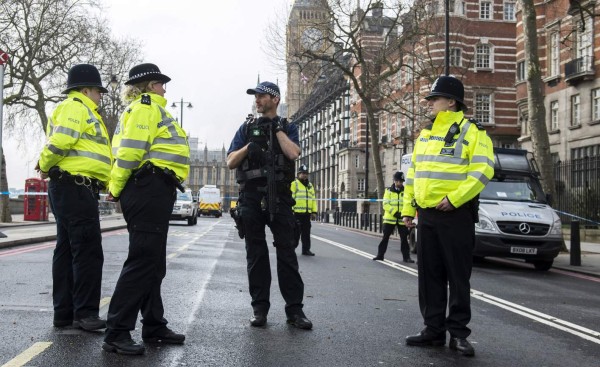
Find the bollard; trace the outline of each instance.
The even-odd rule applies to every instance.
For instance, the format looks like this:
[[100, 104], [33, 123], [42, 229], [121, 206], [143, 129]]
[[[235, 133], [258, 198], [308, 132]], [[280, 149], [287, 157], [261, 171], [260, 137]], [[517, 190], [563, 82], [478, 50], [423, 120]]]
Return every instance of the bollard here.
[[581, 255], [580, 238], [579, 225], [579, 221], [573, 220], [571, 223], [571, 229], [570, 252], [570, 265], [577, 266], [581, 266]]
[[369, 231], [373, 232], [371, 231], [373, 231], [372, 221], [373, 223], [372, 218], [372, 214], [368, 214], [369, 218]]
[[379, 230], [380, 228], [379, 232], [382, 233], [383, 231], [383, 217], [380, 213], [379, 218]]

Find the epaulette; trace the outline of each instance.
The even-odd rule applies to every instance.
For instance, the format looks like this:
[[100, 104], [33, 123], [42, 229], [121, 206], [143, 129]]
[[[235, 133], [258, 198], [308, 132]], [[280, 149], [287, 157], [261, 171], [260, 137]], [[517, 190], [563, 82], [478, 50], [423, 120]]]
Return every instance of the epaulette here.
[[479, 130], [485, 130], [485, 127], [478, 121], [474, 119], [469, 119], [469, 122], [475, 125], [478, 129]]
[[141, 104], [147, 105], [151, 105], [151, 97], [147, 94], [143, 94], [141, 97]]

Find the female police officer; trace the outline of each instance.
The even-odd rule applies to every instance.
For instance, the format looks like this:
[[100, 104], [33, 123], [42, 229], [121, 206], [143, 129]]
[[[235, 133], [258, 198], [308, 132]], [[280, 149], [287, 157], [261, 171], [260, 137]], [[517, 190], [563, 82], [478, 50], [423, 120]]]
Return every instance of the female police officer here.
[[128, 228], [130, 243], [128, 256], [117, 283], [109, 308], [107, 319], [107, 328], [103, 350], [124, 354], [144, 354], [144, 347], [131, 340], [130, 331], [135, 328], [138, 312], [142, 313], [142, 337], [145, 342], [157, 342], [183, 344], [185, 335], [175, 333], [167, 327], [161, 296], [161, 284], [166, 272], [166, 246], [169, 221], [175, 200], [175, 189], [189, 174], [189, 149], [186, 134], [166, 110], [165, 86], [171, 79], [162, 73], [156, 65], [147, 63], [131, 68], [124, 92], [124, 100], [130, 104], [121, 118], [113, 140], [116, 162], [112, 169], [109, 190], [112, 197], [119, 199]]

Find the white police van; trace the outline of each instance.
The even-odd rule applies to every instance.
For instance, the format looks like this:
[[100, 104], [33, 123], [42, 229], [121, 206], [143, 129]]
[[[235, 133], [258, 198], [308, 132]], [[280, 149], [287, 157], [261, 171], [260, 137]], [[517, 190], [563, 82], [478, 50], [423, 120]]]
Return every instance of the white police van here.
[[[549, 270], [564, 244], [561, 220], [550, 206], [550, 198], [544, 194], [539, 179], [539, 171], [531, 154], [525, 150], [494, 148], [495, 160], [495, 170], [494, 177], [480, 194], [479, 221], [475, 226], [476, 234], [476, 242], [473, 254], [474, 258], [482, 258], [486, 256], [520, 258], [532, 264], [539, 270]], [[411, 237], [411, 248], [416, 242], [416, 229]], [[410, 164], [411, 155], [408, 155], [406, 166], [406, 171]], [[402, 164], [405, 164], [405, 154], [402, 158]]]

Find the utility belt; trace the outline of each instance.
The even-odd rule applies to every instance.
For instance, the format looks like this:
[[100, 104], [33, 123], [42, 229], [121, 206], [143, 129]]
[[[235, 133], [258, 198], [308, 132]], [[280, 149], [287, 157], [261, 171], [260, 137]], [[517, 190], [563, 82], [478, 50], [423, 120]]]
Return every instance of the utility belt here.
[[147, 161], [138, 169], [133, 172], [132, 176], [135, 181], [139, 180], [143, 178], [152, 174], [155, 174], [165, 179], [167, 183], [171, 184], [181, 191], [183, 194], [185, 191], [185, 189], [177, 177], [174, 171], [167, 168], [162, 168], [155, 166], [149, 161]]
[[69, 183], [85, 187], [91, 191], [98, 200], [99, 198], [99, 192], [106, 188], [103, 182], [97, 179], [84, 176], [79, 174], [73, 175], [67, 171], [63, 170], [59, 166], [55, 166], [50, 169], [48, 173], [48, 177], [52, 180], [59, 182], [65, 183]]

